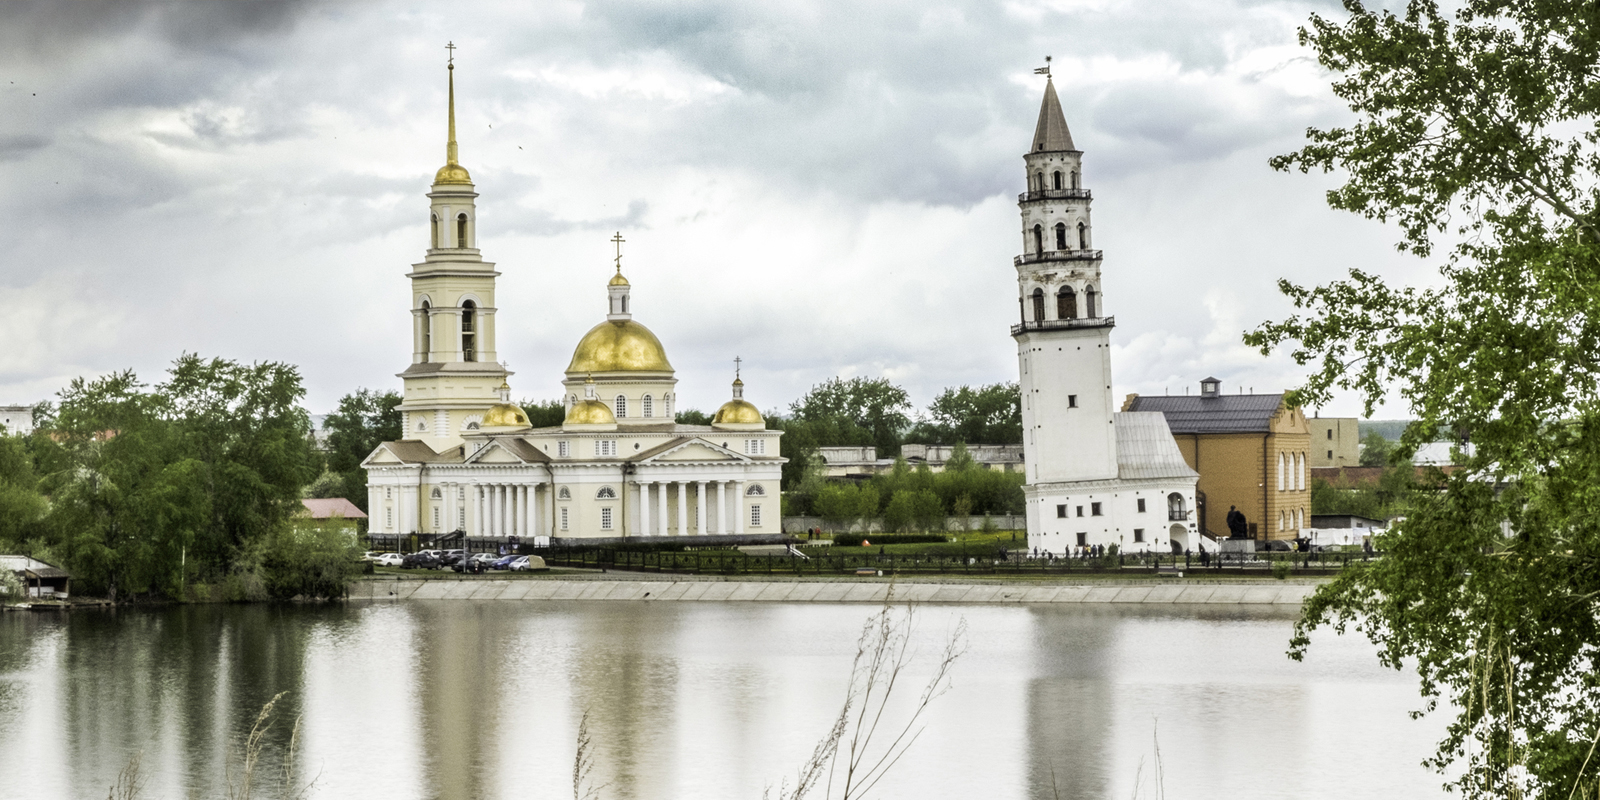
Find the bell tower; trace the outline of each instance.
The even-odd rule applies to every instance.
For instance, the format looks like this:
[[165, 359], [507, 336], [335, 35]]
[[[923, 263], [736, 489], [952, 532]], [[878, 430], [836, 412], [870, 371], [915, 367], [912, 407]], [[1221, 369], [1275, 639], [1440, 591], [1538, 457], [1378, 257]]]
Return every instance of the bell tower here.
[[484, 261], [477, 246], [476, 193], [468, 170], [460, 164], [455, 130], [452, 42], [447, 72], [449, 89], [446, 164], [437, 171], [429, 193], [428, 244], [424, 261], [411, 265], [413, 337], [411, 365], [399, 375], [404, 381], [402, 439], [421, 440], [437, 451], [460, 443], [462, 434], [481, 428], [484, 413], [498, 402], [497, 390], [511, 374], [497, 362], [495, 333], [495, 264]]
[[1118, 477], [1116, 435], [1113, 423], [1109, 337], [1115, 323], [1106, 306], [1101, 279], [1102, 251], [1092, 249], [1091, 194], [1082, 184], [1082, 152], [1075, 148], [1048, 67], [1038, 71], [1048, 76], [1036, 129], [1024, 160], [1027, 191], [1019, 195], [1023, 240], [1022, 254], [1014, 259], [1019, 292], [1019, 322], [1010, 328], [1018, 348], [1027, 483], [1106, 480]]

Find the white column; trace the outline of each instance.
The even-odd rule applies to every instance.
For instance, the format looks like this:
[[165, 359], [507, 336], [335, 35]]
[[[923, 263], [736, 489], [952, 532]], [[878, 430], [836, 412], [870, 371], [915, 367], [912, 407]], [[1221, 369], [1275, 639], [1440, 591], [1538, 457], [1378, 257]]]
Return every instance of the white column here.
[[635, 484], [638, 494], [637, 510], [638, 516], [638, 525], [637, 529], [638, 535], [645, 536], [651, 535], [650, 524], [649, 503], [650, 499], [649, 484], [642, 481], [636, 481]]
[[382, 524], [372, 525], [370, 523], [377, 522], [382, 519], [382, 492], [378, 486], [369, 484], [368, 499], [369, 519], [369, 528], [378, 530], [385, 533], [394, 533], [394, 531], [383, 530]]
[[688, 535], [688, 517], [687, 482], [683, 481], [677, 482], [678, 508], [678, 535]]
[[530, 516], [529, 535], [534, 536], [542, 535], [544, 514], [542, 509], [540, 485], [536, 484], [529, 487]]
[[729, 532], [729, 527], [727, 523], [727, 481], [717, 481], [717, 523], [716, 532], [719, 534], [725, 534]]
[[495, 523], [490, 536], [501, 537], [505, 536], [507, 496], [506, 486], [502, 484], [495, 484], [494, 491], [493, 518]]
[[744, 481], [734, 481], [734, 533], [741, 535], [745, 533]]
[[668, 501], [667, 492], [668, 488], [666, 482], [660, 482], [660, 487], [658, 495], [658, 512], [657, 517], [658, 535], [663, 536], [668, 535]]
[[696, 482], [697, 511], [698, 523], [697, 527], [699, 536], [703, 536], [707, 535], [707, 510], [706, 495], [709, 482], [703, 481]]
[[517, 488], [518, 498], [518, 516], [515, 534], [520, 538], [528, 535], [528, 527], [529, 517], [528, 512], [529, 486], [520, 484]]

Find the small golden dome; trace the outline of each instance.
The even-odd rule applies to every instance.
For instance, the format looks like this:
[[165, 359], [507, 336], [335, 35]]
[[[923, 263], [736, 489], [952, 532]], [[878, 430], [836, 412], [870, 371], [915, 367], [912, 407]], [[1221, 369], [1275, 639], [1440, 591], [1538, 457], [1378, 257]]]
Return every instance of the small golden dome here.
[[615, 320], [603, 322], [591, 329], [581, 340], [567, 369], [568, 373], [599, 373], [627, 371], [672, 372], [674, 368], [670, 364], [659, 340], [648, 328], [632, 320]]
[[615, 424], [616, 420], [612, 410], [605, 403], [598, 400], [584, 400], [576, 403], [568, 413], [564, 421], [563, 425], [580, 424]]
[[630, 285], [627, 279], [619, 271], [608, 283], [609, 286], [628, 286]]
[[741, 399], [733, 399], [721, 406], [713, 419], [713, 424], [755, 424], [764, 425], [764, 419], [756, 407], [750, 403]]
[[473, 184], [466, 168], [458, 164], [451, 163], [442, 167], [437, 171], [434, 184]]
[[513, 404], [502, 403], [492, 406], [485, 414], [481, 423], [481, 427], [528, 427], [531, 423], [524, 410]]

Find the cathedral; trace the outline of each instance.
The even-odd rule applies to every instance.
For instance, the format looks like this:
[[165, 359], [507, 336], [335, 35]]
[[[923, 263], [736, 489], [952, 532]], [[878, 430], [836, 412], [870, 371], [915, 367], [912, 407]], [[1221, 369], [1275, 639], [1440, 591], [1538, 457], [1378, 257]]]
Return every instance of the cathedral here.
[[392, 534], [464, 532], [473, 538], [514, 537], [530, 542], [647, 537], [781, 534], [779, 431], [769, 430], [757, 408], [743, 398], [743, 382], [735, 375], [731, 395], [707, 427], [675, 422], [677, 380], [663, 345], [649, 329], [634, 319], [630, 283], [622, 274], [620, 252], [604, 293], [605, 317], [579, 340], [563, 378], [565, 418], [560, 427], [532, 428], [525, 412], [511, 401], [510, 373], [497, 357], [495, 264], [483, 260], [478, 244], [475, 188], [468, 170], [459, 163], [455, 131], [453, 63], [449, 66], [448, 156], [431, 185], [426, 256], [411, 269], [412, 362], [401, 374], [403, 439], [380, 444], [363, 462], [369, 478], [369, 532]]
[[1197, 473], [1187, 465], [1160, 411], [1116, 411], [1112, 399], [1110, 337], [1114, 324], [1101, 279], [1102, 252], [1092, 248], [1091, 191], [1082, 187], [1082, 151], [1076, 150], [1051, 78], [1047, 77], [1042, 106], [1029, 152], [1025, 156], [1027, 191], [1019, 196], [1023, 232], [1023, 254], [1014, 258], [1019, 290], [1020, 321], [1010, 328], [1018, 347], [1024, 441], [1026, 516], [1029, 546], [1061, 556], [1114, 544], [1127, 551], [1201, 548], [1195, 513]]

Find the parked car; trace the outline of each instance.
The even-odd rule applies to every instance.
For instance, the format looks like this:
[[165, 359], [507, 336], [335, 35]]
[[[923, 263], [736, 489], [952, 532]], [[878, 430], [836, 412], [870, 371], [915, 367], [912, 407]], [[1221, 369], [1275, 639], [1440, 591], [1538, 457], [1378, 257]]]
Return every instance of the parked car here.
[[538, 556], [519, 556], [509, 565], [509, 569], [513, 571], [537, 571], [547, 569], [544, 560]]
[[401, 569], [437, 569], [440, 565], [440, 559], [427, 551], [423, 551], [404, 556], [400, 565]]
[[476, 574], [480, 574], [489, 570], [494, 560], [498, 559], [498, 555], [487, 553], [476, 553], [459, 560], [450, 566], [455, 572], [470, 572]]
[[397, 567], [402, 565], [404, 557], [397, 553], [382, 553], [369, 560], [380, 566]]
[[466, 556], [466, 551], [459, 549], [444, 550], [440, 556], [441, 565], [449, 567], [452, 567]]
[[510, 564], [521, 556], [514, 554], [499, 557], [490, 564], [490, 568], [498, 570], [506, 570], [510, 568]]

